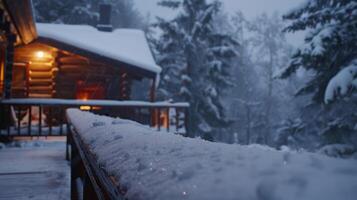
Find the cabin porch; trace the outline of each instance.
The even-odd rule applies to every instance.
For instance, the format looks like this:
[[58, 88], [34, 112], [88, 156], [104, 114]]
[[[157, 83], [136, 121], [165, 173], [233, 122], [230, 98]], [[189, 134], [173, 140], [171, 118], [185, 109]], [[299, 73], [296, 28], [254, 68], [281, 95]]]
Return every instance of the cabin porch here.
[[[7, 126], [3, 126], [0, 130], [0, 139], [3, 138], [14, 140], [20, 139], [32, 142], [38, 140], [43, 140], [40, 145], [33, 145], [41, 147], [19, 148], [6, 148], [0, 150], [0, 160], [2, 164], [0, 167], [0, 200], [37, 199], [50, 199], [59, 200], [70, 199], [70, 191], [74, 191], [74, 188], [85, 188], [88, 186], [75, 186], [77, 183], [70, 183], [70, 173], [78, 172], [79, 168], [74, 160], [73, 155], [77, 155], [80, 147], [75, 142], [72, 130], [73, 126], [66, 115], [67, 108], [81, 108], [96, 113], [110, 115], [106, 112], [116, 110], [120, 113], [129, 113], [129, 119], [139, 122], [159, 131], [181, 134], [186, 135], [186, 124], [188, 103], [152, 102], [100, 100], [46, 99], [30, 98], [18, 99], [4, 99], [0, 100], [1, 112], [1, 122], [8, 122]], [[92, 192], [75, 190], [78, 195], [82, 194], [87, 195]], [[53, 142], [54, 139], [58, 143], [54, 145], [45, 145]], [[76, 165], [74, 169], [70, 169], [70, 165]], [[21, 114], [21, 112], [14, 112], [21, 110], [26, 114]], [[71, 199], [78, 199], [76, 196]], [[39, 111], [34, 114], [34, 110]], [[85, 184], [85, 178], [82, 183]]]
[[66, 109], [71, 108], [78, 108], [82, 110], [86, 110], [98, 114], [115, 117], [119, 117], [132, 120], [148, 126], [159, 131], [165, 131], [178, 134], [186, 135], [188, 132], [187, 127], [189, 103], [152, 102], [136, 101], [95, 100], [82, 100], [60, 99], [17, 98], [15, 99], [0, 99], [1, 115], [0, 117], [1, 121], [0, 136], [10, 137], [25, 136], [65, 136], [68, 129], [67, 119], [65, 113]]
[[30, 199], [43, 200], [51, 199], [52, 200], [65, 200], [70, 199], [70, 168], [67, 161], [65, 159], [65, 142], [63, 138], [48, 138], [47, 141], [24, 143], [17, 142], [15, 146], [26, 145], [22, 148], [14, 147], [9, 147], [0, 150], [0, 158], [1, 162], [0, 169], [0, 200], [26, 200]]

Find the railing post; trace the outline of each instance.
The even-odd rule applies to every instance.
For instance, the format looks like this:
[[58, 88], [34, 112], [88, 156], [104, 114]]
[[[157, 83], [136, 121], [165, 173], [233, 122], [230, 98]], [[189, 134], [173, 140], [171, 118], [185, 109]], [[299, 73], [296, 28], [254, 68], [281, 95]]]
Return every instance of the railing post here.
[[17, 109], [18, 109], [17, 112], [17, 133], [19, 137], [21, 134], [21, 106], [18, 106]]
[[11, 109], [10, 105], [8, 105], [6, 106], [6, 110], [7, 116], [8, 116], [6, 121], [7, 123], [6, 122], [7, 126], [7, 133], [9, 137], [11, 133], [10, 134], [11, 130], [11, 122], [10, 118], [11, 114]]
[[4, 104], [0, 104], [0, 129], [5, 129], [6, 125], [6, 120], [8, 117], [6, 115], [6, 111], [5, 106]]
[[28, 135], [31, 136], [32, 135], [31, 133], [32, 123], [31, 125], [32, 121], [32, 108], [33, 107], [29, 106], [28, 119]]
[[83, 199], [86, 200], [96, 200], [98, 199], [92, 184], [87, 172], [84, 174], [83, 189]]
[[59, 126], [60, 131], [59, 129], [60, 132], [59, 135], [63, 135], [63, 128], [62, 124], [63, 126], [64, 111], [63, 113], [64, 108], [62, 107], [60, 107], [60, 111]]
[[185, 115], [184, 118], [184, 125], [186, 133], [187, 138], [188, 137], [190, 136], [189, 125], [189, 112], [188, 108], [185, 108], [184, 115]]
[[156, 113], [157, 121], [158, 131], [162, 130], [161, 129], [161, 120], [160, 116], [161, 112], [160, 108], [157, 108], [156, 110], [157, 112]]
[[[67, 122], [67, 128], [66, 143], [66, 160], [69, 161], [70, 161], [70, 156], [69, 147], [71, 143], [70, 138], [71, 140], [71, 135], [70, 137], [71, 133], [70, 126]], [[71, 147], [72, 149], [72, 146]]]
[[170, 107], [167, 107], [166, 110], [167, 122], [166, 120], [167, 132], [171, 131], [170, 130]]
[[37, 135], [41, 136], [42, 134], [42, 107], [43, 106], [39, 105], [39, 124], [38, 122], [39, 134]]
[[[77, 149], [76, 150], [76, 145], [73, 144], [73, 138], [70, 138], [71, 146], [70, 167], [71, 165], [71, 186], [70, 191], [71, 189], [71, 200], [77, 200], [79, 195], [77, 185], [76, 179], [79, 178], [80, 174], [79, 175], [78, 169], [80, 164], [80, 160]], [[73, 137], [72, 133], [71, 135], [70, 133], [69, 137]]]
[[176, 108], [175, 111], [175, 117], [176, 129], [177, 134], [179, 130], [179, 108]]
[[155, 109], [151, 108], [149, 108], [150, 126], [153, 127], [155, 126]]
[[48, 117], [46, 117], [48, 122], [48, 127], [49, 125], [48, 129], [49, 127], [49, 136], [53, 135], [52, 134], [52, 122], [53, 118], [52, 113], [52, 108], [50, 105], [48, 108]]

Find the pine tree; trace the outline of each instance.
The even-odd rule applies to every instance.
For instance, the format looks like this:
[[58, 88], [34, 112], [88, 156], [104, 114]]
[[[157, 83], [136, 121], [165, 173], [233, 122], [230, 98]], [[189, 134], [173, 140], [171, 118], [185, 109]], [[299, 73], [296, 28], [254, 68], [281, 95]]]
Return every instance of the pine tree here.
[[[356, 98], [353, 94], [357, 87], [357, 22], [357, 2], [353, 0], [309, 0], [306, 4], [284, 16], [290, 23], [284, 31], [293, 32], [305, 30], [309, 30], [303, 47], [299, 48], [293, 56], [290, 64], [281, 77], [286, 78], [293, 74], [301, 67], [311, 72], [312, 78], [298, 91], [297, 95], [310, 94], [315, 105], [311, 104], [304, 112], [310, 112], [306, 120], [318, 127], [319, 134], [325, 138], [325, 145], [334, 144], [342, 144], [351, 143], [357, 148], [357, 117], [355, 113], [357, 113]], [[331, 102], [341, 95], [349, 96], [332, 103]], [[327, 105], [321, 105], [324, 103], [330, 103]], [[316, 113], [311, 113], [312, 109]]]
[[163, 68], [163, 79], [161, 83], [161, 91], [167, 98], [171, 97], [175, 100], [182, 100], [190, 102], [190, 130], [191, 136], [200, 136], [210, 140], [219, 139], [218, 131], [229, 124], [221, 101], [221, 97], [225, 89], [233, 85], [230, 76], [230, 64], [231, 59], [237, 56], [235, 49], [237, 42], [227, 35], [215, 32], [213, 28], [213, 19], [215, 14], [219, 12], [221, 4], [216, 1], [209, 3], [204, 0], [183, 0], [181, 1], [161, 1], [159, 5], [175, 9], [181, 8], [182, 10], [174, 20], [167, 21], [163, 19], [158, 19], [157, 25], [163, 32], [157, 44], [157, 49], [159, 53], [158, 58], [159, 63]]
[[115, 0], [111, 0], [108, 2], [112, 5], [113, 9], [113, 14], [112, 19], [113, 27], [118, 28], [134, 28], [145, 29], [148, 23], [141, 14], [135, 7], [134, 1], [132, 0], [119, 0], [121, 1]]
[[226, 135], [226, 142], [231, 143], [238, 142], [241, 144], [249, 144], [254, 141], [255, 141], [257, 125], [259, 125], [261, 120], [257, 117], [262, 114], [260, 93], [262, 93], [259, 89], [259, 78], [249, 53], [251, 44], [248, 39], [248, 28], [248, 21], [244, 16], [242, 12], [238, 11], [230, 18], [226, 13], [221, 12], [216, 15], [214, 19], [214, 27], [215, 31], [224, 34], [228, 34], [240, 44], [236, 50], [240, 56], [233, 58], [231, 74], [232, 72], [232, 81], [234, 82], [234, 86], [230, 88], [226, 95], [224, 95], [223, 100], [228, 108], [228, 112], [227, 115], [233, 120], [233, 124], [229, 128]]
[[262, 104], [264, 113], [262, 115], [261, 127], [262, 126], [265, 132], [261, 132], [258, 143], [268, 144], [271, 140], [274, 126], [279, 118], [280, 111], [278, 105], [282, 106], [282, 91], [283, 85], [286, 86], [287, 84], [283, 84], [278, 80], [275, 77], [277, 73], [283, 66], [287, 64], [291, 48], [286, 41], [285, 34], [282, 32], [284, 25], [278, 13], [274, 13], [271, 15], [264, 14], [257, 16], [254, 20], [249, 22], [248, 29], [252, 35], [249, 39], [251, 47], [251, 58], [256, 69], [260, 75], [260, 79], [262, 80], [262, 86], [264, 89], [262, 99], [263, 97]]
[[296, 52], [289, 66], [282, 75], [283, 78], [288, 76], [295, 72], [298, 68], [303, 67], [306, 69], [315, 71], [316, 76], [297, 93], [300, 94], [313, 94], [313, 101], [320, 103], [324, 101], [325, 90], [329, 81], [342, 69], [350, 65], [357, 57], [357, 2], [353, 0], [310, 0], [305, 5], [298, 9], [292, 11], [283, 17], [290, 21], [290, 25], [284, 31], [293, 32], [304, 30], [311, 30], [305, 39], [305, 45]]
[[95, 1], [82, 0], [78, 1], [68, 0], [60, 0], [62, 1], [54, 0], [34, 0], [34, 4], [36, 20], [37, 22], [50, 23], [55, 23], [78, 24], [86, 24], [95, 25], [97, 21], [98, 17], [98, 13], [94, 11], [94, 9], [91, 4]]
[[51, 23], [78, 24], [86, 24], [94, 26], [97, 24], [99, 16], [98, 9], [99, 11], [99, 5], [103, 3], [110, 4], [112, 5], [112, 24], [114, 28], [136, 28], [145, 29], [148, 23], [136, 9], [133, 1], [131, 0], [62, 0], [34, 0], [34, 5], [36, 16], [36, 22]]

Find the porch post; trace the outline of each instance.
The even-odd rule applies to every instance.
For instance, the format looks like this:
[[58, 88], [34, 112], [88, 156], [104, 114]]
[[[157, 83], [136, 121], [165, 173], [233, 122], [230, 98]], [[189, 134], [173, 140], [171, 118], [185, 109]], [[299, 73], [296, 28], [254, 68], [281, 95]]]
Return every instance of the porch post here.
[[156, 78], [153, 78], [152, 81], [152, 83], [150, 91], [150, 101], [153, 102], [154, 102], [156, 98], [156, 93], [155, 95], [156, 91], [155, 92], [156, 88]]
[[[0, 46], [1, 50], [0, 60], [1, 64], [0, 68], [1, 68], [0, 74], [1, 78], [0, 77], [1, 84], [0, 82], [1, 88], [1, 99], [4, 95], [4, 67], [5, 61], [4, 63], [5, 57], [5, 49], [6, 45], [5, 44], [1, 44]], [[0, 9], [0, 30], [1, 32], [5, 32], [5, 17], [4, 10], [2, 9]]]
[[7, 39], [6, 44], [5, 52], [4, 67], [4, 85], [3, 98], [11, 98], [11, 86], [13, 69], [14, 57], [14, 44], [16, 41], [16, 35], [12, 33], [11, 34], [10, 22], [6, 21], [3, 21], [2, 26], [3, 30], [5, 31], [6, 39]]
[[[155, 94], [156, 84], [156, 78], [153, 78], [152, 80], [152, 84], [150, 90], [150, 97], [149, 97], [151, 102], [155, 102], [155, 98], [156, 98]], [[150, 126], [153, 127], [157, 124], [159, 127], [159, 122], [155, 122], [157, 118], [155, 115], [159, 115], [155, 109], [151, 108], [150, 109], [151, 118], [150, 122], [151, 120]]]

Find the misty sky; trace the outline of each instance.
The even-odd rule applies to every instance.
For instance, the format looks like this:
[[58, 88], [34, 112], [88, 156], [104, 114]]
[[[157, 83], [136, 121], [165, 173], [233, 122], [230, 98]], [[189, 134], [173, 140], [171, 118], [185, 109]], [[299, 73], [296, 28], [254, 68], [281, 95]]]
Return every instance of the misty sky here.
[[[235, 12], [236, 10], [240, 10], [249, 18], [254, 18], [255, 16], [264, 12], [271, 13], [277, 11], [283, 13], [294, 7], [298, 5], [305, 0], [222, 0], [226, 6], [224, 6], [227, 11], [231, 13]], [[162, 17], [165, 16], [172, 16], [172, 11], [168, 9], [164, 9], [156, 5], [159, 0], [134, 0], [138, 8], [144, 13], [150, 12], [153, 16], [157, 15]]]
[[[241, 10], [248, 19], [252, 19], [256, 16], [264, 12], [269, 13], [267, 14], [277, 11], [282, 14], [297, 6], [306, 0], [222, 0], [224, 3], [224, 9], [230, 13], [233, 13], [238, 10]], [[175, 13], [171, 10], [156, 5], [159, 0], [134, 0], [138, 8], [143, 14], [150, 13], [152, 17], [156, 16], [165, 17], [169, 17], [169, 18], [173, 17]], [[300, 45], [302, 42], [303, 34], [296, 34], [292, 35], [288, 35], [287, 38], [290, 43], [296, 46]]]

